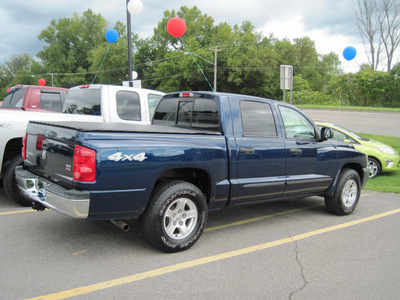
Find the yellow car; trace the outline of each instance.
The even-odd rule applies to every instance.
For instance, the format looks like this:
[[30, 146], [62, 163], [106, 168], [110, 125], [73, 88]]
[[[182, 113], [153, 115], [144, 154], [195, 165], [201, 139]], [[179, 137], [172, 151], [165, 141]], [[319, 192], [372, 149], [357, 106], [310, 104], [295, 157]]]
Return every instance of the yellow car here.
[[333, 139], [344, 142], [351, 143], [355, 149], [367, 155], [368, 155], [368, 166], [370, 170], [369, 178], [374, 178], [382, 172], [392, 172], [399, 169], [400, 156], [394, 149], [387, 145], [375, 140], [364, 138], [349, 130], [335, 124], [317, 121], [315, 122], [318, 126], [322, 126], [331, 128], [333, 135]]

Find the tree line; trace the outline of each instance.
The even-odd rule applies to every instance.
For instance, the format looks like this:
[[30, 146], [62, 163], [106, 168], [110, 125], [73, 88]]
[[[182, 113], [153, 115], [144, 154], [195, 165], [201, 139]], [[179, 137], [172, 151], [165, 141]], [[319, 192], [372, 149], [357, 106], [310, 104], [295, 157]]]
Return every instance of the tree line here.
[[[314, 42], [308, 37], [302, 37], [292, 40], [275, 38], [272, 34], [263, 37], [248, 20], [239, 25], [232, 25], [226, 22], [216, 24], [212, 17], [202, 13], [196, 6], [190, 8], [183, 6], [178, 10], [164, 11], [164, 16], [154, 29], [153, 37], [142, 39], [137, 34], [133, 35], [133, 68], [138, 74], [143, 87], [167, 92], [182, 90], [210, 90], [214, 79], [214, 56], [217, 52], [217, 73], [218, 91], [246, 94], [282, 100], [283, 92], [280, 88], [280, 65], [293, 65], [294, 80], [293, 87], [293, 104], [337, 104], [349, 95], [349, 105], [392, 107], [400, 107], [400, 83], [398, 77], [400, 70], [400, 64], [395, 65], [387, 72], [379, 72], [367, 65], [362, 66], [358, 72], [353, 74], [344, 74], [337, 53], [318, 54]], [[48, 27], [39, 34], [38, 39], [46, 44], [37, 54], [37, 60], [25, 53], [11, 57], [5, 64], [0, 66], [0, 98], [4, 98], [6, 88], [18, 84], [37, 84], [38, 78], [44, 78], [48, 85], [67, 87], [90, 83], [119, 84], [128, 79], [128, 63], [126, 26], [118, 21], [114, 27], [119, 34], [118, 40], [110, 45], [104, 38], [108, 23], [102, 16], [89, 9], [81, 14], [74, 13], [70, 18], [53, 19]], [[167, 31], [167, 22], [176, 15], [186, 21], [187, 31], [181, 39], [173, 37]]]

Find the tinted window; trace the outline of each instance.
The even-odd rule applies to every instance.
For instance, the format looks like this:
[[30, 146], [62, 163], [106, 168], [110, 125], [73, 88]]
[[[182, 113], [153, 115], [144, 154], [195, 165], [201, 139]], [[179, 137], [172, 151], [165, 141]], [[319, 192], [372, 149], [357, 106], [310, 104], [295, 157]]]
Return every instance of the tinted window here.
[[46, 110], [57, 112], [61, 112], [62, 107], [61, 106], [61, 96], [59, 92], [49, 92], [41, 91], [40, 100], [40, 108]]
[[120, 118], [124, 120], [133, 120], [140, 121], [141, 119], [140, 97], [139, 96], [136, 92], [124, 91], [118, 91], [116, 95], [117, 105], [117, 112]]
[[192, 111], [193, 109], [193, 101], [181, 101], [179, 102], [178, 111], [178, 116], [177, 125], [179, 125], [183, 127], [190, 127]]
[[311, 139], [315, 139], [315, 133], [313, 125], [301, 114], [295, 110], [287, 107], [280, 106], [279, 108], [284, 124], [287, 139], [288, 138], [294, 138]]
[[2, 107], [10, 107], [21, 108], [23, 104], [23, 100], [26, 90], [26, 88], [16, 88], [16, 89], [10, 92], [4, 99]]
[[243, 135], [246, 136], [271, 137], [277, 136], [275, 121], [269, 104], [265, 103], [250, 101], [241, 101], [240, 105], [241, 109], [242, 122], [243, 130]]
[[100, 89], [91, 89], [83, 88], [79, 89], [69, 90], [67, 94], [63, 110], [65, 113], [76, 114], [97, 115], [101, 115], [101, 93]]
[[187, 127], [199, 129], [204, 129], [216, 131], [220, 131], [219, 130], [218, 106], [216, 101], [212, 99], [201, 98], [197, 99], [164, 98], [158, 105], [153, 120], [153, 124], [160, 124], [172, 126], [177, 125], [181, 127]]
[[162, 100], [157, 107], [156, 111], [154, 115], [153, 124], [159, 124], [173, 126], [175, 125], [176, 114], [178, 105], [178, 99], [176, 98], [168, 98]]
[[192, 122], [191, 124], [192, 128], [206, 129], [215, 131], [219, 131], [218, 107], [216, 101], [211, 99], [197, 99], [194, 103], [192, 118]]

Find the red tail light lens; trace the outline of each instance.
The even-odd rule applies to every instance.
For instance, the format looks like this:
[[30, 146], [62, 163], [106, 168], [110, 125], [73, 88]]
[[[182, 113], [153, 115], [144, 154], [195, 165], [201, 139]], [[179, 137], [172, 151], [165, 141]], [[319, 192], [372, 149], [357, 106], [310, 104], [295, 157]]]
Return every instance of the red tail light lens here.
[[36, 143], [36, 150], [42, 151], [43, 150], [43, 146], [42, 144], [45, 138], [43, 137], [45, 136], [40, 136], [40, 134], [37, 138]]
[[93, 150], [82, 146], [76, 145], [74, 149], [73, 166], [73, 180], [81, 182], [94, 182], [96, 179], [96, 152]]
[[25, 134], [24, 138], [23, 136], [23, 141], [22, 145], [23, 143], [22, 152], [22, 156], [25, 161], [26, 157], [26, 150], [27, 146], [26, 148], [27, 140], [27, 134]]
[[180, 93], [179, 96], [183, 98], [194, 97], [194, 93], [183, 92], [185, 93]]

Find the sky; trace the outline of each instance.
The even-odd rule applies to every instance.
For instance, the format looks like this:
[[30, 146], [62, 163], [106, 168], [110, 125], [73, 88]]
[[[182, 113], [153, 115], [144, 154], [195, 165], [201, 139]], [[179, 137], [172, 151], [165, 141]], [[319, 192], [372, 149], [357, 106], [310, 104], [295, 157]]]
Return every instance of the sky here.
[[[221, 0], [141, 0], [144, 6], [143, 11], [140, 15], [131, 18], [132, 30], [142, 38], [153, 36], [153, 30], [162, 19], [166, 10], [179, 10], [181, 6], [191, 7], [196, 6], [200, 9], [202, 13], [212, 17], [216, 24], [226, 21], [232, 25], [241, 24], [245, 21], [250, 21], [263, 36], [268, 36], [272, 33], [274, 37], [281, 39], [286, 38], [291, 39], [309, 36], [315, 43], [318, 54], [337, 53], [342, 62], [342, 68], [347, 72], [358, 72], [360, 64], [367, 63], [364, 47], [354, 19], [354, 13], [349, 0]], [[89, 9], [101, 14], [109, 23], [109, 28], [113, 27], [117, 21], [127, 23], [126, 10], [126, 0], [1, 0], [0, 9], [0, 62], [2, 66], [9, 57], [25, 52], [34, 57], [42, 49], [45, 44], [37, 39], [41, 31], [50, 25], [51, 19], [70, 18], [74, 12], [81, 13]], [[345, 60], [342, 53], [347, 46], [356, 47], [357, 55], [352, 61]]]

